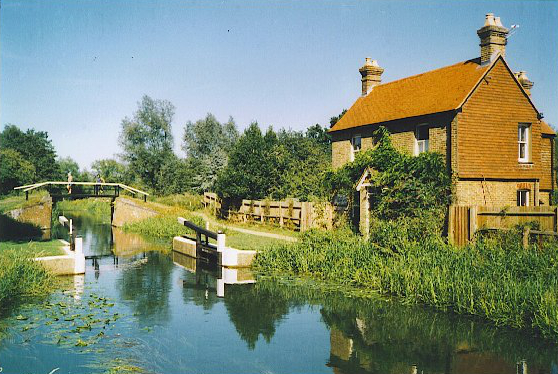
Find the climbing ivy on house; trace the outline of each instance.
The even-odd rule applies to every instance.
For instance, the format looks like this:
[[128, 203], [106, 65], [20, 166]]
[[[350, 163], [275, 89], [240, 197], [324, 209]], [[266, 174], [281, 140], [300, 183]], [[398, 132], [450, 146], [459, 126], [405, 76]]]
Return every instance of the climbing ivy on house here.
[[422, 215], [426, 211], [435, 211], [441, 214], [451, 202], [451, 178], [447, 171], [446, 165], [442, 155], [434, 152], [428, 152], [415, 156], [400, 152], [395, 149], [392, 143], [387, 129], [380, 127], [375, 132], [373, 136], [376, 147], [365, 152], [360, 152], [352, 162], [335, 171], [327, 172], [324, 182], [327, 186], [331, 196], [338, 195], [352, 196], [359, 179], [368, 166], [377, 172], [371, 174], [371, 185], [369, 189], [371, 208], [375, 216], [384, 219], [396, 219], [403, 216], [414, 217]]

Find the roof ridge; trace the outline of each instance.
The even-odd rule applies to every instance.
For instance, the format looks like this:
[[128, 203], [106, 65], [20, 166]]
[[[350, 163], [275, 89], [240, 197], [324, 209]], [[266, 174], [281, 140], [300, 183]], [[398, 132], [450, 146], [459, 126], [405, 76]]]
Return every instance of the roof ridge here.
[[[382, 83], [376, 86], [376, 87], [387, 86], [391, 84], [396, 83], [414, 78], [438, 71], [444, 69], [464, 64], [465, 63], [470, 62], [474, 63], [476, 59], [480, 61], [480, 57], [477, 57], [477, 58], [461, 61], [454, 64], [449, 65], [430, 70], [417, 74], [409, 76], [392, 81], [384, 83]], [[483, 65], [478, 64], [478, 67], [487, 67], [490, 65], [481, 66]]]

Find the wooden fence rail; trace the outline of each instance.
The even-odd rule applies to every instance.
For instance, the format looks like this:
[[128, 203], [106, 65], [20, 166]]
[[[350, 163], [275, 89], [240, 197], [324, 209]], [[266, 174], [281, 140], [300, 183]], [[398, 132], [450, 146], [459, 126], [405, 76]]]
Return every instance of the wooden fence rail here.
[[215, 215], [220, 217], [239, 222], [245, 222], [252, 221], [264, 223], [265, 222], [277, 224], [281, 227], [288, 226], [303, 231], [307, 230], [313, 227], [325, 227], [329, 229], [333, 226], [333, 222], [336, 218], [336, 210], [333, 205], [326, 203], [322, 203], [302, 202], [294, 200], [277, 201], [263, 200], [242, 200], [238, 209], [228, 209], [224, 203], [213, 193], [206, 192], [204, 195], [204, 205], [213, 210]]
[[558, 208], [554, 206], [520, 207], [508, 207], [500, 209], [494, 207], [478, 206], [450, 206], [448, 217], [448, 233], [449, 241], [454, 244], [460, 246], [466, 245], [474, 236], [477, 231], [485, 231], [510, 229], [519, 224], [523, 224], [531, 222], [537, 222], [539, 226], [540, 230], [531, 230], [531, 234], [540, 235], [546, 235], [549, 233], [556, 233], [558, 230]]

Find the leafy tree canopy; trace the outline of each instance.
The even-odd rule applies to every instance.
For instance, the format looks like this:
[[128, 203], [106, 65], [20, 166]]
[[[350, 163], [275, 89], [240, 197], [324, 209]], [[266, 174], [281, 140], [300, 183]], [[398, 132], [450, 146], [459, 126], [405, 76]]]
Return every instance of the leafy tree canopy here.
[[138, 108], [132, 118], [125, 117], [121, 122], [120, 144], [123, 149], [122, 158], [127, 162], [131, 172], [138, 177], [142, 183], [153, 190], [157, 189], [157, 180], [161, 180], [160, 175], [165, 159], [174, 156], [172, 149], [173, 144], [172, 129], [172, 121], [175, 107], [169, 102], [164, 100], [154, 100], [145, 94], [138, 104]]
[[55, 179], [59, 174], [59, 169], [56, 161], [56, 153], [51, 141], [48, 137], [47, 132], [37, 131], [30, 129], [24, 132], [16, 126], [12, 124], [8, 124], [0, 134], [0, 149], [11, 149], [17, 151], [23, 158], [34, 166], [35, 170], [35, 178], [37, 182]]
[[33, 164], [25, 159], [20, 153], [15, 150], [7, 148], [9, 149], [0, 149], [0, 194], [5, 194], [12, 191], [14, 187], [27, 184], [34, 182], [35, 176], [35, 168]]
[[92, 163], [91, 168], [94, 175], [98, 174], [107, 182], [127, 182], [126, 167], [125, 165], [113, 159], [100, 159], [102, 160], [97, 160]]
[[347, 111], [347, 109], [343, 109], [343, 110], [338, 116], [334, 116], [330, 118], [330, 127], [332, 127], [344, 116]]
[[268, 133], [264, 138], [258, 125], [255, 121], [247, 128], [231, 151], [228, 164], [219, 175], [216, 181], [216, 191], [221, 197], [237, 199], [246, 198], [258, 199], [263, 198], [267, 195], [271, 185], [271, 180], [270, 176], [273, 172], [273, 164], [271, 151], [274, 144], [273, 136]]
[[212, 114], [207, 114], [206, 118], [198, 120], [195, 123], [189, 122], [185, 125], [182, 148], [187, 156], [187, 166], [191, 168], [191, 173], [190, 188], [198, 192], [206, 191], [212, 189], [215, 184], [218, 174], [227, 164], [228, 158], [228, 154], [238, 139], [238, 133], [235, 123], [231, 116], [227, 123], [220, 124]]
[[331, 156], [329, 143], [321, 135], [328, 134], [319, 127], [313, 126], [306, 133], [287, 130], [281, 130], [277, 133], [270, 127], [263, 136], [257, 124], [253, 123], [243, 134], [231, 152], [228, 166], [218, 176], [216, 190], [221, 196], [236, 199], [258, 199], [265, 198], [280, 199], [291, 197], [306, 200], [324, 195], [322, 175], [329, 167]]
[[60, 174], [57, 179], [66, 180], [68, 172], [71, 172], [73, 181], [78, 181], [82, 182], [87, 181], [92, 181], [92, 177], [90, 173], [86, 170], [81, 170], [77, 162], [70, 157], [67, 157], [58, 159], [58, 164], [60, 168]]

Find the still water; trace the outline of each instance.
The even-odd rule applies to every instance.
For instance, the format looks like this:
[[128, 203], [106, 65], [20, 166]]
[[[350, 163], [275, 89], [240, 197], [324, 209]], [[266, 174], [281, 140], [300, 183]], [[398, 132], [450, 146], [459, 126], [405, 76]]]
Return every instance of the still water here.
[[[139, 236], [124, 233], [86, 216], [74, 216], [75, 223], [84, 240], [84, 250], [88, 258], [85, 276], [68, 277], [61, 281], [60, 289], [42, 300], [27, 300], [17, 305], [3, 306], [0, 322], [0, 366], [4, 373], [56, 373], [280, 373], [464, 373], [550, 373], [558, 373], [558, 348], [554, 344], [532, 336], [527, 332], [496, 328], [475, 320], [381, 299], [357, 299], [345, 296], [339, 291], [321, 291], [311, 285], [287, 280], [260, 280], [256, 283], [225, 285], [224, 297], [217, 297], [217, 283], [223, 272], [168, 251], [164, 244], [147, 242]], [[248, 273], [238, 279], [250, 279]]]

